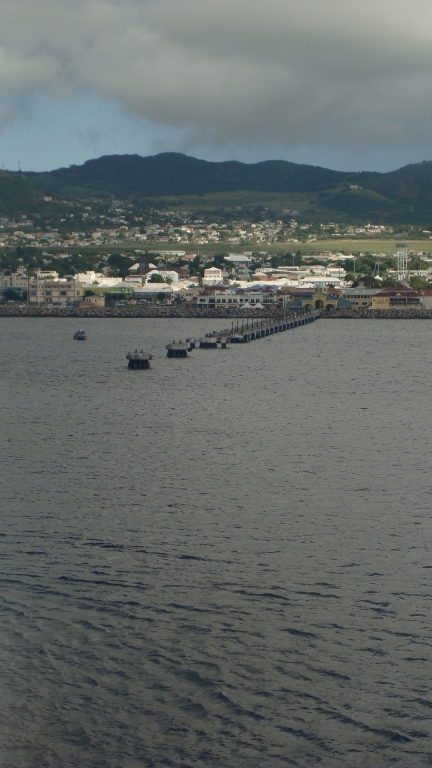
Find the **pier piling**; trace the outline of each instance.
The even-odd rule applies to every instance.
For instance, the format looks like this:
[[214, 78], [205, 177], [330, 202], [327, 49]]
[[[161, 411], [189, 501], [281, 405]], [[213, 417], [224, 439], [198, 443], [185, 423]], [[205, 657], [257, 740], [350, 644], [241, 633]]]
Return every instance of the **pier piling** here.
[[154, 358], [150, 353], [144, 352], [142, 349], [139, 353], [136, 349], [135, 352], [126, 354], [126, 358], [128, 361], [128, 368], [136, 370], [137, 369], [150, 369], [150, 360]]

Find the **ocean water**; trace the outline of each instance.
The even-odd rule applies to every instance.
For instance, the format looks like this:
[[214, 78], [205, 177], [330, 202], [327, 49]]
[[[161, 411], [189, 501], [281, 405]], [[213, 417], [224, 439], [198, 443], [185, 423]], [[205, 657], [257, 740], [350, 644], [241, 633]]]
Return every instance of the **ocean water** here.
[[[324, 321], [229, 350], [194, 351], [187, 360], [167, 360], [164, 344], [221, 327], [223, 320], [88, 320], [88, 342], [73, 342], [74, 319], [1, 319], [0, 614], [0, 765], [5, 768], [127, 768], [170, 766], [239, 768], [424, 766], [432, 763], [431, 616], [432, 581], [431, 462], [432, 422], [432, 323], [424, 321]], [[139, 346], [155, 355], [150, 371], [127, 371], [125, 353]]]

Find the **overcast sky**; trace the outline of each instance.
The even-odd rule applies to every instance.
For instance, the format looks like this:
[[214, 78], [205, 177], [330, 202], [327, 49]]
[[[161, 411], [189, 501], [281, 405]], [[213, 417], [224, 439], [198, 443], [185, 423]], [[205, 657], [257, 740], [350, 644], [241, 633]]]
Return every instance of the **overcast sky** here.
[[211, 0], [2, 0], [0, 16], [0, 164], [9, 169], [42, 170], [80, 162], [107, 153], [151, 154], [161, 151], [179, 151], [212, 160], [237, 159], [249, 162], [279, 158], [348, 170], [388, 170], [432, 157], [432, 3], [428, 0]]

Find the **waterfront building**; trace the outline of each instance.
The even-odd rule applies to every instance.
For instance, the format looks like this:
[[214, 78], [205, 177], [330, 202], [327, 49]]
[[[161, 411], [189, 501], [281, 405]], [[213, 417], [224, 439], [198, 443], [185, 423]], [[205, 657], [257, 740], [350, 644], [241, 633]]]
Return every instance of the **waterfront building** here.
[[299, 289], [294, 291], [284, 290], [279, 291], [277, 297], [278, 305], [289, 310], [302, 310], [321, 309], [330, 310], [343, 308], [348, 309], [352, 309], [352, 303], [346, 299], [338, 296], [336, 292], [330, 293], [325, 290], [317, 290], [313, 288], [311, 289]]
[[91, 296], [84, 296], [82, 301], [80, 301], [78, 306], [86, 308], [95, 307], [105, 307], [105, 295], [93, 295]]
[[341, 296], [352, 303], [353, 307], [372, 307], [373, 298], [382, 290], [380, 289], [373, 289], [367, 288], [362, 285], [356, 286], [358, 287], [344, 289]]
[[383, 310], [395, 308], [400, 309], [410, 309], [421, 306], [421, 297], [419, 292], [404, 285], [393, 287], [387, 287], [375, 294], [372, 300], [372, 309], [376, 309]]
[[276, 291], [272, 288], [266, 287], [239, 289], [234, 289], [227, 286], [219, 285], [217, 286], [209, 286], [192, 299], [192, 303], [199, 307], [208, 308], [232, 308], [236, 307], [240, 308], [244, 305], [252, 307], [256, 305], [267, 306], [274, 304], [276, 295]]
[[59, 305], [72, 303], [80, 300], [83, 294], [83, 285], [73, 277], [67, 277], [55, 280], [45, 279], [41, 280], [37, 279], [31, 279], [28, 286], [29, 290], [29, 299], [30, 303]]

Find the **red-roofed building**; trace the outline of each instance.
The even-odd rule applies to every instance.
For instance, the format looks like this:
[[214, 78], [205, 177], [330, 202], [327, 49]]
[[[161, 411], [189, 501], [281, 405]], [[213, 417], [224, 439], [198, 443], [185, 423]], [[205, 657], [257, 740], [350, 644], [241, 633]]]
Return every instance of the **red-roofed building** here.
[[421, 305], [428, 309], [432, 309], [432, 289], [422, 289], [418, 291], [420, 298]]
[[421, 306], [421, 297], [419, 292], [402, 284], [395, 287], [388, 287], [384, 288], [372, 297], [372, 309], [380, 309], [385, 310], [391, 308], [407, 309]]

